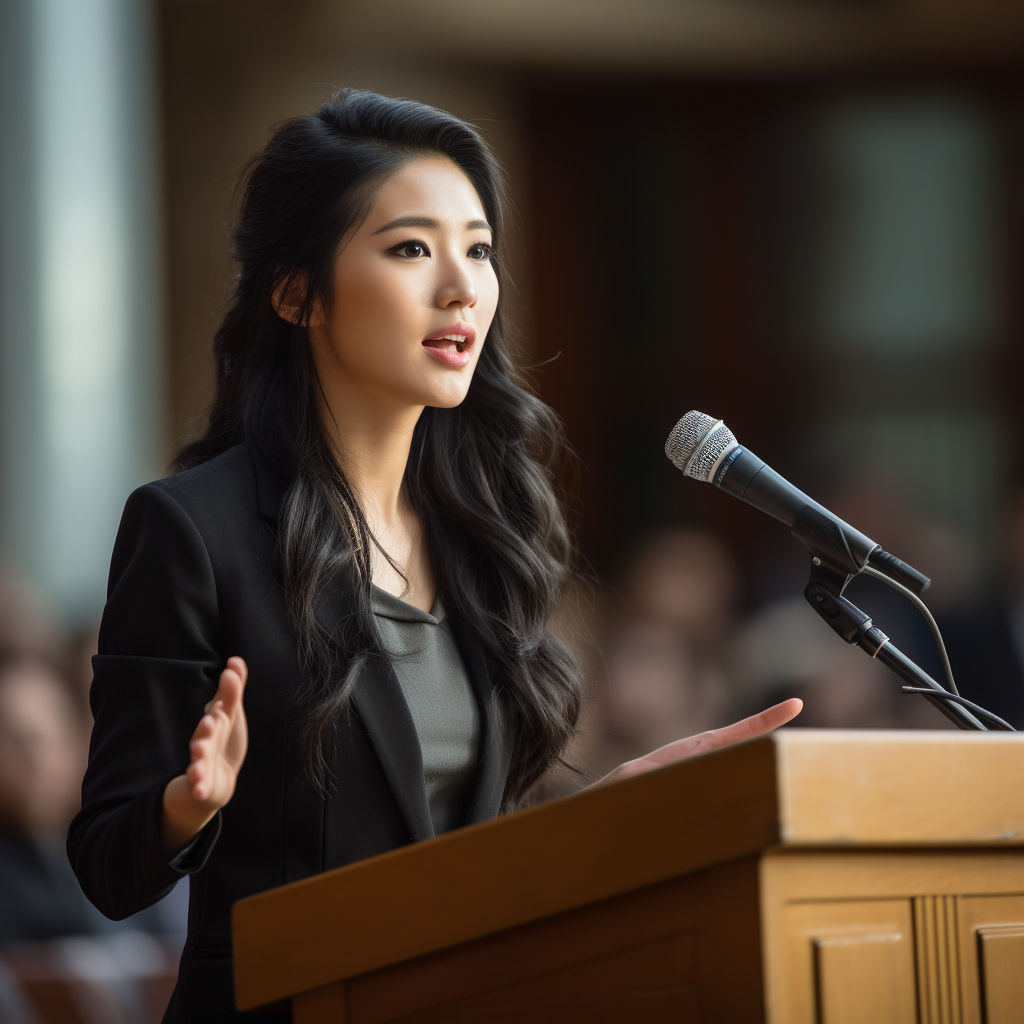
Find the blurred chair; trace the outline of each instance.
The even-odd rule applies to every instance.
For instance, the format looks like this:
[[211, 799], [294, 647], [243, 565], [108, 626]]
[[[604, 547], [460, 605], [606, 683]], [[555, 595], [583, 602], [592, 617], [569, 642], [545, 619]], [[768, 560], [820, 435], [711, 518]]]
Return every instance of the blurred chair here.
[[137, 931], [124, 931], [107, 936], [71, 937], [43, 943], [18, 943], [0, 947], [0, 1024], [159, 1024], [176, 981], [180, 944]]

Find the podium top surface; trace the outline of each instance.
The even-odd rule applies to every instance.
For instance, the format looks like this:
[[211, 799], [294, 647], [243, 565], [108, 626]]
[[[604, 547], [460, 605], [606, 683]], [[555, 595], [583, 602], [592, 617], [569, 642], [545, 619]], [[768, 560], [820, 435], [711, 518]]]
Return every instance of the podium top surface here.
[[1024, 845], [1024, 734], [933, 731], [855, 731], [783, 729], [770, 735], [454, 832], [241, 900], [234, 907], [235, 999], [242, 1010], [732, 859], [770, 849], [872, 846], [952, 847]]

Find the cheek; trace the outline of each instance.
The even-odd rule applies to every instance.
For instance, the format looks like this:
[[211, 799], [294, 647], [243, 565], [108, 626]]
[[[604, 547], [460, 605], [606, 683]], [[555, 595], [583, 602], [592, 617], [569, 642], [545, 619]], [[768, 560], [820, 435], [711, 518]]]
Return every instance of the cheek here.
[[495, 272], [492, 267], [489, 272], [485, 275], [483, 281], [478, 287], [478, 307], [482, 315], [486, 310], [488, 328], [496, 308], [499, 296], [499, 283]]
[[410, 275], [387, 273], [386, 270], [342, 275], [336, 287], [332, 331], [334, 346], [344, 362], [366, 363], [388, 354], [393, 355], [416, 338], [422, 316], [422, 303]]

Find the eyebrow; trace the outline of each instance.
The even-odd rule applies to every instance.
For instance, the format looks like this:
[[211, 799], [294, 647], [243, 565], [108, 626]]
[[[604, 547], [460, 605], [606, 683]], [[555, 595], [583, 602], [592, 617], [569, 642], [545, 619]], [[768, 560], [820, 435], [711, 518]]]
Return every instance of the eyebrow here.
[[[371, 234], [375, 235], [393, 229], [403, 227], [416, 227], [434, 229], [439, 229], [440, 225], [436, 219], [420, 216], [402, 216], [391, 221]], [[493, 230], [486, 220], [472, 220], [467, 222], [465, 226], [467, 230]]]

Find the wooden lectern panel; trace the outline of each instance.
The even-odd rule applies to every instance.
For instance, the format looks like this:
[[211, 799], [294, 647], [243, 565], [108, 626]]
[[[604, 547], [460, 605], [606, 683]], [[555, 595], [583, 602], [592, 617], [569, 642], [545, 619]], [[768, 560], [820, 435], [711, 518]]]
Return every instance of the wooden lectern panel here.
[[[984, 1010], [984, 942], [977, 937], [987, 928], [1002, 939], [1024, 929], [1024, 893], [1024, 850], [961, 851], [921, 850], [887, 851], [874, 849], [853, 852], [821, 851], [768, 852], [761, 861], [764, 954], [766, 958], [768, 1019], [777, 1024], [826, 1024], [837, 1013], [839, 1020], [862, 1020], [867, 1024], [906, 1019], [924, 1024], [975, 1024], [1002, 1019]], [[1013, 973], [1004, 966], [1013, 953], [1012, 943], [994, 947], [993, 1001], [1024, 1008], [1024, 959]], [[828, 943], [867, 941], [872, 937], [891, 943], [890, 956], [881, 950], [820, 950]], [[871, 956], [886, 961], [885, 976], [902, 963], [900, 986], [876, 984], [875, 972], [865, 969]], [[1019, 1024], [1024, 1014], [1018, 1009], [1015, 1019]]]
[[400, 850], [243, 900], [234, 907], [237, 1005], [247, 1009], [291, 997], [295, 1024], [379, 1024], [383, 1022], [673, 1022], [700, 1021], [785, 1024], [999, 1024], [1024, 1018], [1024, 737], [1014, 735], [783, 730], [779, 733]]
[[[874, 1024], [880, 1020], [893, 1024], [917, 1024], [917, 1002], [914, 984], [912, 937], [907, 933], [870, 930], [863, 933], [832, 934], [815, 939], [815, 990], [818, 1024]], [[854, 991], [858, 998], [850, 999]]]
[[978, 930], [978, 948], [980, 973], [983, 980], [982, 988], [984, 1017], [986, 1024], [1009, 1024], [1020, 1021], [1024, 1013], [1024, 924], [982, 928]]
[[[877, 900], [797, 902], [788, 906], [786, 927], [791, 991], [800, 998], [786, 1008], [795, 1021], [841, 1024], [890, 1022], [894, 1024], [917, 1024], [912, 913], [908, 900]], [[870, 987], [863, 986], [864, 977], [873, 978]]]
[[[988, 895], [966, 896], [958, 899], [958, 955], [962, 968], [964, 1024], [1019, 1024], [1024, 1017], [1024, 893], [1017, 895]], [[1024, 883], [1017, 887], [1024, 890]]]
[[410, 1022], [474, 1021], [491, 1022], [514, 1020], [572, 1022], [637, 1020], [674, 1022], [755, 1020], [760, 1012], [759, 919], [757, 912], [757, 859], [747, 858], [557, 916], [553, 918], [353, 979], [348, 987], [345, 1021], [357, 1024], [401, 1019]]

